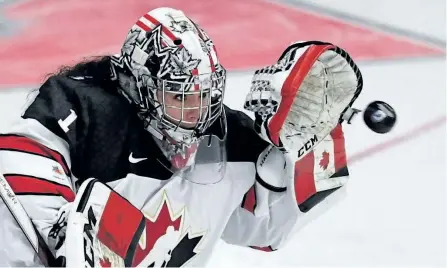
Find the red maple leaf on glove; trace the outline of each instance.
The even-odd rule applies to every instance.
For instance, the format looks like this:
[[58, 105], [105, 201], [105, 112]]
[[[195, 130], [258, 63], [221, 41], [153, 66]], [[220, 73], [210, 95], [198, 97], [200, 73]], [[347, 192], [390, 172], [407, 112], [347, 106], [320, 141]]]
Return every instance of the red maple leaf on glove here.
[[319, 163], [320, 167], [324, 169], [325, 170], [327, 169], [329, 162], [329, 153], [325, 151], [324, 151], [322, 155], [322, 157]]

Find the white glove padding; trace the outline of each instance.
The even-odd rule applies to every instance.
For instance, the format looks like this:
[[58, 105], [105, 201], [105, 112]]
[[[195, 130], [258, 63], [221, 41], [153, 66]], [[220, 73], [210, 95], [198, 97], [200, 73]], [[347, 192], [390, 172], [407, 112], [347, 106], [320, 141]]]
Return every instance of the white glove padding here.
[[[144, 233], [147, 226], [145, 221], [147, 221], [142, 212], [121, 196], [106, 185], [96, 180], [91, 179], [86, 181], [81, 185], [73, 205], [73, 209], [70, 213], [67, 226], [66, 249], [66, 267], [131, 267], [142, 266], [146, 267], [155, 264], [150, 255], [151, 248], [146, 243]], [[144, 245], [141, 246], [142, 237], [144, 237]]]
[[310, 42], [298, 42], [288, 47], [283, 53], [276, 64], [257, 70], [253, 77], [250, 91], [246, 98], [244, 108], [255, 113], [255, 127], [261, 137], [276, 146], [281, 147], [287, 151], [309, 151], [325, 137], [342, 121], [343, 113], [351, 106], [362, 90], [363, 80], [359, 69], [347, 53], [340, 48], [329, 43], [312, 41]]

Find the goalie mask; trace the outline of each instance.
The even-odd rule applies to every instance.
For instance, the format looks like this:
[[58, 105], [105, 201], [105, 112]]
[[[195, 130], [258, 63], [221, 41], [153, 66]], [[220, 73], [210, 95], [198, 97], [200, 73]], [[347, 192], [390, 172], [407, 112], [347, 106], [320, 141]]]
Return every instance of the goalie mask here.
[[114, 75], [121, 85], [123, 95], [137, 105], [140, 117], [145, 120], [147, 129], [156, 137], [180, 148], [196, 143], [198, 139], [214, 121], [221, 117], [226, 76], [226, 72], [219, 62], [213, 42], [204, 31], [181, 11], [169, 8], [159, 8], [151, 11], [140, 18], [130, 30], [123, 46], [120, 54], [112, 57], [112, 68]]

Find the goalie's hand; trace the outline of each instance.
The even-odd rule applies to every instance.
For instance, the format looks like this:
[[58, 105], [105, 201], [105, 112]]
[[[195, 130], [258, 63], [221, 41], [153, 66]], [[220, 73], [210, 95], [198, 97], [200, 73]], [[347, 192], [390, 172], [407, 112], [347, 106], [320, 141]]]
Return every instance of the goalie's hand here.
[[[306, 151], [310, 151], [316, 144], [329, 134], [332, 129], [340, 122], [344, 112], [350, 107], [361, 92], [363, 83], [360, 71], [348, 54], [340, 48], [328, 43], [314, 41], [295, 43], [287, 48], [283, 53], [276, 64], [257, 70], [253, 77], [250, 91], [246, 98], [244, 108], [255, 113], [255, 128], [261, 137], [276, 146], [289, 151], [296, 151], [305, 146]], [[309, 145], [310, 140], [314, 141]]]

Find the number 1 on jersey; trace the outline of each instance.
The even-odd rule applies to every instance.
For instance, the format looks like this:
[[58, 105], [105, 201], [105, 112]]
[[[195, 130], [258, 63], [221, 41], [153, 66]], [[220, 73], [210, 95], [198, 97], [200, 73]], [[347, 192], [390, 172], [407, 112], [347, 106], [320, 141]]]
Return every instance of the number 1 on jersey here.
[[71, 109], [70, 110], [70, 115], [68, 115], [68, 117], [63, 120], [61, 119], [58, 120], [58, 122], [60, 126], [64, 131], [66, 134], [69, 130], [69, 128], [68, 128], [77, 118], [77, 116], [75, 112]]

